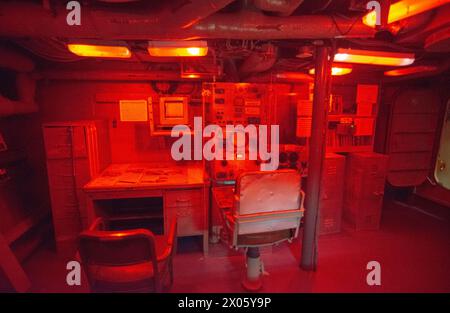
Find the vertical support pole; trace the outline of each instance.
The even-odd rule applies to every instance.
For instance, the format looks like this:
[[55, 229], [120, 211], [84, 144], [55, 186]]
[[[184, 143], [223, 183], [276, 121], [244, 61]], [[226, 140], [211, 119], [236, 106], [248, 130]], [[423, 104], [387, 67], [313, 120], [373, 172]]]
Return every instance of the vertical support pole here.
[[320, 190], [323, 162], [325, 151], [327, 124], [327, 118], [331, 79], [332, 48], [328, 46], [316, 46], [314, 92], [311, 133], [309, 149], [308, 175], [307, 184], [307, 192], [305, 206], [305, 219], [302, 246], [301, 267], [306, 270], [315, 270], [317, 263], [317, 225], [319, 209]]

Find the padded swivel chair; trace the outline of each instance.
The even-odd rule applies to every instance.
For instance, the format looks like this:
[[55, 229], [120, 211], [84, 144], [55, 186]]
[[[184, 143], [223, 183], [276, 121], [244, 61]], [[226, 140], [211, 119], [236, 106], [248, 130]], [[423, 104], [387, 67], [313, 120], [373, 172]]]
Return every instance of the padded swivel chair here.
[[173, 264], [172, 259], [176, 249], [176, 221], [172, 222], [168, 236], [158, 236], [145, 229], [137, 229], [118, 231], [110, 231], [106, 230], [107, 221], [99, 217], [87, 231], [82, 232], [79, 237], [79, 253], [83, 268], [86, 273], [92, 292], [121, 292], [125, 291], [132, 292], [153, 291], [158, 292], [162, 291], [163, 282], [169, 279], [169, 287], [173, 282]]
[[231, 247], [236, 249], [241, 248], [247, 248], [247, 274], [242, 283], [247, 290], [255, 291], [262, 287], [262, 265], [260, 260], [259, 247], [277, 244], [286, 241], [290, 241], [297, 236], [302, 216], [304, 211], [303, 206], [304, 194], [301, 190], [301, 175], [295, 170], [279, 170], [272, 171], [245, 172], [238, 177], [233, 208], [229, 210], [222, 212], [225, 224], [226, 236]]

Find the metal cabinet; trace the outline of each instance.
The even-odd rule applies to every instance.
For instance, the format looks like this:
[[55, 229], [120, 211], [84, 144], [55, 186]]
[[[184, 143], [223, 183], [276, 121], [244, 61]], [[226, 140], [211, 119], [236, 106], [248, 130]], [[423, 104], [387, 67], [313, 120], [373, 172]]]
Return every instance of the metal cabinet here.
[[43, 125], [43, 129], [46, 157], [46, 161], [55, 237], [58, 252], [64, 254], [71, 253], [74, 248], [77, 236], [82, 229], [87, 226], [86, 199], [81, 187], [97, 174], [101, 167], [98, 148], [97, 127], [95, 122], [85, 121], [87, 122], [72, 122], [48, 123]]
[[347, 156], [346, 173], [346, 180], [344, 196], [344, 217], [347, 222], [357, 230], [363, 230], [378, 229], [380, 223], [386, 177], [387, 173], [388, 156], [371, 152], [366, 153], [352, 153]]

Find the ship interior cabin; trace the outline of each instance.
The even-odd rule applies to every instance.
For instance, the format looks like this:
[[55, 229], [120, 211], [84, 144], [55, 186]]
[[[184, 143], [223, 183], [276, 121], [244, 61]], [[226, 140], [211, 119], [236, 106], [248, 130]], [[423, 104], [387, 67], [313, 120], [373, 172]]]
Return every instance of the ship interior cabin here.
[[195, 1], [93, 0], [72, 1], [20, 0], [0, 2], [0, 291], [44, 293], [131, 292], [197, 293], [242, 292], [292, 293], [297, 292], [450, 292], [450, 0], [199, 0]]

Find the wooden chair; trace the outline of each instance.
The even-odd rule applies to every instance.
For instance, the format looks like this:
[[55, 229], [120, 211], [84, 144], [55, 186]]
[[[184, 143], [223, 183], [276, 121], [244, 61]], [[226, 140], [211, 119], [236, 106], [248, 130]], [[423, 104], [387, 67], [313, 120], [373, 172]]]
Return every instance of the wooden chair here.
[[105, 220], [98, 218], [91, 226], [89, 230], [82, 232], [79, 237], [79, 255], [92, 292], [119, 292], [123, 291], [134, 292], [151, 291], [162, 292], [164, 281], [169, 280], [169, 287], [173, 282], [173, 256], [176, 250], [176, 233], [177, 225], [175, 220], [171, 223], [168, 235], [163, 236], [157, 235], [146, 229], [136, 229], [116, 231], [107, 230]]

